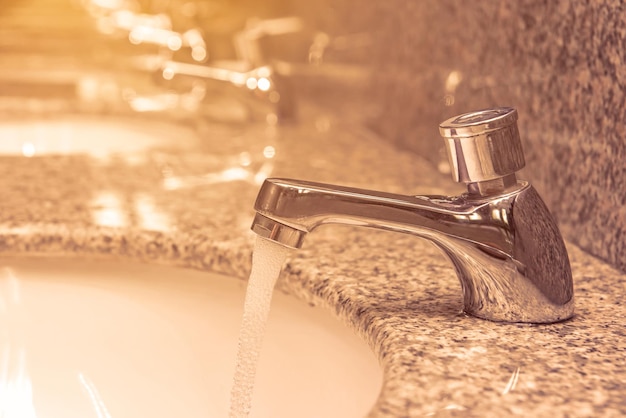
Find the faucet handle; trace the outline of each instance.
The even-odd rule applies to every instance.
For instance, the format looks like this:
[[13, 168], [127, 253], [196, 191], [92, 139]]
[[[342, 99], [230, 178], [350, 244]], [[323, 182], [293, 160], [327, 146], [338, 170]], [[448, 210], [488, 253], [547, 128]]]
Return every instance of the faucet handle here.
[[452, 169], [453, 179], [457, 182], [467, 183], [469, 191], [484, 195], [495, 191], [499, 191], [516, 183], [515, 172], [523, 168], [525, 164], [517, 123], [518, 116], [515, 108], [505, 107], [501, 107], [468, 113], [450, 118], [440, 124], [440, 133], [446, 141], [447, 152]]

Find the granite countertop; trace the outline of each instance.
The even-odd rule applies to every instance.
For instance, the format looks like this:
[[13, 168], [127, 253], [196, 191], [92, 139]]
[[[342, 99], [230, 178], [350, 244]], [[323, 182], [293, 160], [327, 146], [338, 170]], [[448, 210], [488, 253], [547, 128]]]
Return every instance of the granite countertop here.
[[[263, 176], [290, 177], [410, 194], [448, 194], [460, 189], [418, 157], [395, 149], [366, 131], [321, 112], [297, 125], [274, 126], [258, 123], [243, 126], [183, 120], [170, 124], [157, 117], [131, 120], [139, 141], [130, 143], [111, 134], [110, 142], [94, 141], [90, 145], [32, 156], [0, 154], [0, 230], [0, 248], [3, 253], [103, 256], [211, 270], [245, 279], [249, 273], [254, 235], [248, 230], [253, 216], [252, 206]], [[290, 255], [277, 287], [309, 303], [326, 307], [357, 332], [378, 355], [384, 372], [384, 385], [371, 417], [461, 416], [466, 417], [537, 416], [626, 416], [626, 307], [622, 302], [626, 289], [626, 276], [568, 243], [575, 285], [577, 314], [571, 321], [549, 325], [504, 325], [463, 315], [460, 286], [451, 265], [433, 245], [415, 237], [346, 226], [326, 226], [309, 235], [302, 249]], [[97, 121], [110, 130], [129, 121], [121, 116], [47, 116], [58, 125]], [[20, 123], [20, 118], [12, 118], [10, 124]]]

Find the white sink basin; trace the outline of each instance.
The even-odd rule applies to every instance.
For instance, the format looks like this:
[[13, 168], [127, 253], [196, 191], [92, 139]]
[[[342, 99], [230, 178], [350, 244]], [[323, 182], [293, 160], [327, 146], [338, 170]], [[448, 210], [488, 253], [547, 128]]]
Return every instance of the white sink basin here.
[[[0, 418], [62, 418], [225, 417], [228, 413], [228, 403], [245, 289], [245, 282], [209, 273], [169, 267], [122, 262], [88, 260], [3, 257], [0, 261]], [[363, 417], [375, 401], [381, 386], [382, 375], [375, 357], [363, 342], [328, 313], [276, 292], [274, 298], [258, 372], [251, 417]]]

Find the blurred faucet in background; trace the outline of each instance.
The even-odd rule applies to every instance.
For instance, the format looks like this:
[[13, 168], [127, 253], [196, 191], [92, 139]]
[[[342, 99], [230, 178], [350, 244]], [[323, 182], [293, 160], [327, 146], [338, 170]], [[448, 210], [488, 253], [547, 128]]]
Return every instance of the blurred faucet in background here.
[[262, 65], [268, 60], [263, 55], [262, 50], [259, 44], [259, 40], [264, 37], [281, 35], [298, 32], [302, 30], [304, 25], [302, 21], [299, 17], [291, 16], [281, 18], [262, 20], [255, 18], [248, 19], [244, 28], [235, 34], [234, 41], [237, 54], [240, 60], [248, 63], [250, 67], [254, 67]]
[[[240, 117], [227, 120], [241, 122], [260, 120], [271, 123], [296, 119], [297, 91], [313, 101], [330, 91], [334, 97], [343, 94], [345, 86], [354, 90], [365, 88], [366, 69], [341, 61], [341, 54], [353, 55], [354, 49], [360, 49], [369, 34], [335, 36], [314, 26], [315, 18], [303, 13], [295, 15], [280, 2], [256, 3], [249, 1], [205, 0], [17, 0], [1, 9], [7, 34], [2, 42], [22, 54], [8, 64], [15, 65], [7, 79], [7, 89], [40, 97], [43, 85], [56, 96], [59, 90], [80, 109], [90, 112], [97, 111], [181, 112], [186, 117], [223, 121], [224, 112], [213, 112], [214, 108], [237, 107]], [[23, 68], [28, 53], [41, 58], [33, 68]], [[60, 55], [50, 62], [51, 53]], [[34, 81], [38, 88], [30, 88]]]
[[207, 63], [203, 64], [171, 59], [163, 62], [160, 68], [162, 79], [170, 81], [177, 77], [187, 77], [213, 82], [225, 82], [240, 89], [246, 96], [241, 99], [250, 103], [248, 97], [252, 99], [251, 107], [259, 107], [263, 104], [270, 105], [269, 114], [275, 115], [276, 119], [282, 121], [294, 118], [296, 114], [295, 94], [288, 74], [281, 73], [279, 68], [272, 64], [272, 60], [264, 54], [259, 41], [265, 37], [297, 32], [303, 29], [303, 23], [299, 17], [284, 17], [280, 18], [263, 20], [256, 18], [251, 18], [246, 21], [245, 27], [233, 34], [232, 39], [235, 55], [234, 59], [226, 60], [212, 59], [209, 52], [203, 56]]

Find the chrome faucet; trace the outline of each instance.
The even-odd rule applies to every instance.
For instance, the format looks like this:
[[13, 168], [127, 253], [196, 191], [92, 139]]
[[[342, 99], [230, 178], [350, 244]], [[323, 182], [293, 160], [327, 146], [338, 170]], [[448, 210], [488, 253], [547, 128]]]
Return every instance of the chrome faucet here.
[[257, 234], [296, 249], [302, 246], [305, 235], [321, 225], [332, 223], [356, 225], [412, 234], [430, 240], [448, 256], [454, 266], [462, 288], [465, 312], [480, 318], [504, 322], [547, 323], [561, 321], [571, 317], [574, 311], [573, 283], [567, 251], [557, 226], [540, 196], [529, 183], [517, 180], [515, 173], [525, 165], [517, 124], [517, 110], [510, 108], [496, 108], [466, 114], [449, 119], [440, 125], [440, 132], [445, 139], [454, 179], [467, 184], [467, 192], [457, 197], [400, 195], [332, 185], [285, 179], [267, 179], [260, 189], [255, 205], [256, 215], [251, 228]]

